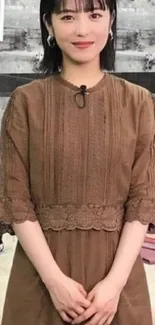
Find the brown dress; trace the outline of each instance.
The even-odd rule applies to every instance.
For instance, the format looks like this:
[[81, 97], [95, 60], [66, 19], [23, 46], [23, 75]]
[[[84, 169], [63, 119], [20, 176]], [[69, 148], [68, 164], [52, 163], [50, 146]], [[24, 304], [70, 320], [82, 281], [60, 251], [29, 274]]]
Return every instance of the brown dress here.
[[[80, 89], [58, 76], [51, 76], [17, 88], [12, 94], [3, 118], [1, 137], [2, 142], [1, 155], [0, 219], [10, 225], [14, 222], [22, 223], [26, 220], [38, 220], [44, 232], [47, 242], [56, 261], [61, 269], [65, 274], [82, 283], [84, 287], [88, 291], [108, 274], [113, 262], [123, 227], [124, 223], [136, 220], [144, 224], [155, 223], [155, 172], [154, 137], [155, 131], [153, 98], [147, 90], [106, 73], [104, 78], [95, 86], [87, 90], [84, 109], [79, 107], [83, 99], [82, 95], [75, 96]], [[6, 297], [2, 325], [63, 325], [62, 321], [54, 307], [48, 293], [37, 272], [18, 242], [15, 254]], [[143, 263], [139, 255], [133, 267], [126, 285], [122, 291], [117, 312], [111, 325], [152, 325], [150, 302]]]

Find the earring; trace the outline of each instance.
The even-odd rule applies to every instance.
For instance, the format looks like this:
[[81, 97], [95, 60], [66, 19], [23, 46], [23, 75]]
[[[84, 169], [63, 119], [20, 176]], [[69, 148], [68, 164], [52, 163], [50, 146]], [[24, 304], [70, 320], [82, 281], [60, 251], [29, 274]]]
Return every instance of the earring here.
[[110, 37], [110, 41], [114, 40], [113, 39], [113, 35], [112, 28], [109, 33]]
[[57, 45], [56, 44], [54, 36], [49, 35], [47, 38], [47, 42], [49, 46], [49, 47], [53, 48]]

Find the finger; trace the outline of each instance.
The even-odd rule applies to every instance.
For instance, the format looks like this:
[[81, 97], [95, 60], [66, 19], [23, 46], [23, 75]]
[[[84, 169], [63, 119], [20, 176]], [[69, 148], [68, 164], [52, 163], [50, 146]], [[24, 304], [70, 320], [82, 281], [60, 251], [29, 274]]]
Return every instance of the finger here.
[[113, 315], [109, 317], [105, 323], [105, 325], [110, 325], [112, 322], [114, 318], [114, 315]]
[[84, 324], [86, 325], [98, 325], [101, 319], [102, 319], [102, 315], [98, 313], [96, 313], [91, 319], [90, 321], [89, 319], [89, 321]]
[[68, 323], [71, 323], [72, 321], [72, 319], [63, 311], [59, 312], [60, 315], [63, 320], [64, 321]]
[[75, 320], [71, 323], [74, 324], [78, 324], [82, 322], [82, 321], [86, 321], [88, 319], [93, 315], [95, 314], [95, 309], [93, 305], [91, 305], [86, 311]]
[[72, 317], [72, 320], [78, 317], [80, 315], [78, 313], [72, 310], [68, 310], [67, 313], [68, 315]]
[[81, 297], [81, 299], [79, 301], [80, 306], [85, 308], [86, 310], [90, 305], [91, 304], [89, 300], [83, 297]]
[[85, 298], [86, 298], [87, 294], [87, 293], [81, 284], [79, 287], [79, 291], [82, 293]]
[[91, 301], [93, 300], [94, 296], [94, 292], [92, 291], [90, 291], [87, 297], [88, 300]]
[[77, 315], [78, 316], [82, 314], [83, 312], [84, 314], [85, 309], [84, 308], [80, 306], [76, 306], [74, 309], [74, 310]]
[[107, 323], [107, 322], [110, 318], [108, 315], [103, 317], [102, 317], [99, 323], [97, 324], [100, 325], [107, 325], [112, 323]]

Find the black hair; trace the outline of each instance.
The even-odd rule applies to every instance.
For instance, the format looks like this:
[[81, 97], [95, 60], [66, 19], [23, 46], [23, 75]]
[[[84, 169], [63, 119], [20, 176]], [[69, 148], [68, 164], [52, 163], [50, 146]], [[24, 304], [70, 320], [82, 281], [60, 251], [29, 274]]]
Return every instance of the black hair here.
[[[48, 32], [43, 20], [43, 15], [46, 14], [46, 20], [49, 25], [51, 24], [51, 14], [54, 13], [59, 14], [62, 7], [65, 8], [66, 0], [41, 0], [40, 5], [40, 25], [41, 29], [42, 43], [44, 51], [43, 57], [40, 63], [39, 67], [40, 71], [46, 74], [56, 73], [60, 71], [62, 67], [62, 53], [56, 42], [54, 47], [50, 47], [47, 42]], [[109, 35], [108, 40], [106, 45], [100, 54], [100, 66], [101, 70], [115, 71], [115, 58], [116, 38], [116, 34], [117, 12], [117, 7], [116, 0], [98, 0], [101, 9], [105, 10], [106, 6], [110, 9], [110, 14], [115, 14], [113, 25], [112, 24], [113, 40]], [[95, 8], [94, 0], [82, 0], [85, 10], [89, 10], [91, 11]], [[77, 0], [74, 0], [76, 5], [78, 11], [81, 1]]]

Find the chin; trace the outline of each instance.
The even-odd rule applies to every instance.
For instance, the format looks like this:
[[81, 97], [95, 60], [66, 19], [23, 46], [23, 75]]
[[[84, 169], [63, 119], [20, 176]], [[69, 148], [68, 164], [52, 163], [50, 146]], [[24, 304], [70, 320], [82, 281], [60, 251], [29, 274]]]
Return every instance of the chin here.
[[76, 63], [77, 64], [86, 64], [92, 61], [97, 57], [95, 56], [90, 55], [92, 56], [90, 56], [86, 55], [88, 56], [81, 55], [80, 57], [78, 56], [74, 57], [76, 56], [72, 57], [74, 56], [71, 57], [70, 55], [70, 59]]

